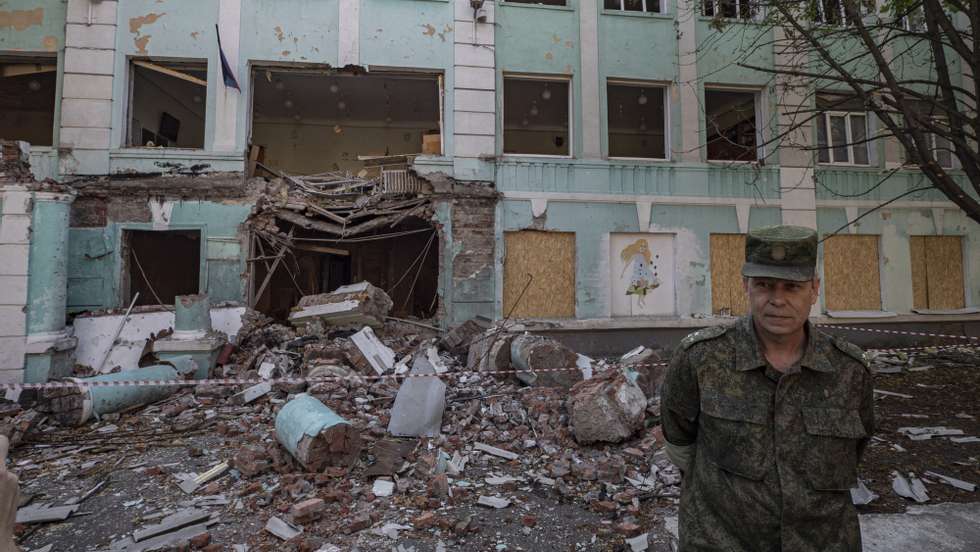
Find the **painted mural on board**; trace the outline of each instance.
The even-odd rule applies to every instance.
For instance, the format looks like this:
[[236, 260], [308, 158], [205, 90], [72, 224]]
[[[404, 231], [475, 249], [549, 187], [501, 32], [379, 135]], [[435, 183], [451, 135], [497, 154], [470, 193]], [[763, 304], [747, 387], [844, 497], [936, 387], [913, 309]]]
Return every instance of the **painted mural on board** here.
[[614, 316], [660, 315], [674, 313], [674, 263], [673, 236], [668, 234], [610, 234], [612, 312]]

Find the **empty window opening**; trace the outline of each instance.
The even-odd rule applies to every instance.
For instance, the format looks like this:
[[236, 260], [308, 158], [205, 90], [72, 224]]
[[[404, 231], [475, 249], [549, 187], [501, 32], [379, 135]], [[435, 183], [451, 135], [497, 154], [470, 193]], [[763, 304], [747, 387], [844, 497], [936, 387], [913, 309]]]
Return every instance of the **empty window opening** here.
[[0, 57], [0, 138], [10, 140], [22, 140], [36, 146], [51, 146], [53, 142], [54, 117], [57, 75], [55, 58], [38, 58]]
[[[845, 8], [845, 0], [815, 0], [812, 9], [814, 20], [827, 25], [838, 26], [844, 26], [849, 25]], [[858, 6], [859, 12], [862, 16], [875, 13], [875, 2], [872, 0], [862, 0]]]
[[195, 230], [153, 231], [125, 230], [123, 234], [124, 260], [123, 285], [125, 304], [129, 304], [138, 291], [139, 295], [136, 305], [173, 304], [175, 296], [200, 293], [200, 258], [201, 251], [200, 232]]
[[504, 154], [570, 156], [569, 95], [569, 80], [504, 77]]
[[507, 2], [513, 3], [536, 4], [542, 5], [561, 6], [566, 6], [567, 4], [566, 0], [504, 0]]
[[704, 15], [710, 17], [718, 17], [730, 19], [752, 20], [756, 18], [759, 13], [758, 3], [754, 0], [704, 0], [702, 7]]
[[610, 83], [607, 88], [607, 106], [609, 150], [609, 157], [633, 158], [667, 159], [666, 93], [663, 87], [638, 84]]
[[660, 0], [604, 0], [604, 7], [606, 10], [629, 11], [655, 13], [661, 13]]
[[869, 119], [860, 99], [845, 96], [826, 94], [818, 94], [816, 100], [818, 112], [817, 126], [818, 162], [825, 164], [869, 165], [870, 156], [868, 124]]
[[[385, 225], [382, 229], [345, 240], [335, 240], [335, 235], [294, 227], [293, 245], [268, 277], [281, 248], [256, 233], [253, 240], [251, 261], [253, 269], [252, 283], [255, 309], [280, 320], [286, 320], [291, 310], [303, 296], [331, 292], [344, 285], [367, 281], [388, 293], [394, 304], [390, 315], [401, 317], [433, 318], [438, 310], [439, 238], [436, 229], [423, 219], [410, 216], [392, 228]], [[280, 221], [281, 228], [286, 232], [291, 225]], [[358, 223], [371, 219], [361, 218]]]
[[330, 171], [350, 171], [357, 173], [364, 166], [359, 158], [406, 155], [441, 155], [442, 80], [440, 75], [416, 73], [348, 74], [261, 68], [253, 70], [253, 107], [251, 131], [252, 155], [266, 166], [294, 174], [315, 174]]
[[759, 141], [757, 122], [757, 93], [752, 92], [705, 90], [705, 107], [707, 160], [751, 161], [758, 159], [758, 147]]
[[163, 147], [200, 149], [204, 147], [207, 95], [207, 62], [162, 62], [146, 60], [133, 60], [131, 66], [132, 82], [128, 145], [135, 147]]

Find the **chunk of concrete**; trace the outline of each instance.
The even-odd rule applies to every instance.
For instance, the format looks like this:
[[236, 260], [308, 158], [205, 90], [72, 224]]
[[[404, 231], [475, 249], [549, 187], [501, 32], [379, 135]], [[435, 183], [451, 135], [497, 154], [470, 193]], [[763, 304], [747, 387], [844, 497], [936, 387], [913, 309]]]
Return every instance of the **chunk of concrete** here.
[[276, 437], [279, 443], [301, 464], [309, 471], [318, 472], [329, 466], [349, 466], [358, 458], [362, 447], [362, 442], [359, 432], [345, 419], [315, 398], [307, 394], [300, 394], [284, 405], [277, 415], [275, 422]]
[[503, 372], [511, 369], [511, 345], [514, 338], [513, 334], [503, 333], [493, 331], [480, 336], [470, 345], [467, 360], [467, 370], [483, 372]]
[[425, 355], [420, 354], [415, 356], [412, 370], [399, 389], [392, 408], [388, 431], [394, 436], [419, 437], [424, 436], [433, 437], [440, 435], [445, 404], [446, 385], [436, 374], [435, 370], [430, 364]]
[[301, 297], [296, 310], [288, 318], [294, 326], [301, 327], [315, 321], [332, 326], [369, 326], [375, 328], [382, 328], [388, 314], [393, 306], [391, 299], [384, 291], [364, 281], [356, 284], [341, 287], [330, 293]]
[[599, 442], [614, 443], [620, 442], [630, 437], [643, 427], [646, 405], [646, 397], [638, 385], [630, 380], [621, 370], [613, 369], [595, 378], [578, 383], [569, 391], [568, 408], [574, 439], [581, 444], [587, 444]]
[[583, 380], [583, 374], [578, 365], [578, 355], [560, 343], [552, 339], [539, 336], [521, 335], [514, 338], [511, 344], [511, 362], [517, 370], [516, 378], [527, 385], [569, 388]]
[[350, 337], [359, 354], [352, 358], [352, 362], [363, 372], [370, 368], [378, 375], [383, 375], [392, 370], [395, 362], [395, 353], [380, 341], [370, 327], [365, 327]]

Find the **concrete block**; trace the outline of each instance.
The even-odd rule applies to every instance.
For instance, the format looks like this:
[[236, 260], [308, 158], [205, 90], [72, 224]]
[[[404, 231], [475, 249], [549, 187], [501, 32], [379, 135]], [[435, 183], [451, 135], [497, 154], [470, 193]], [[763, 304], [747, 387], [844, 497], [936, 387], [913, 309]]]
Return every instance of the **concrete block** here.
[[495, 113], [495, 95], [493, 91], [456, 89], [454, 92], [454, 109], [457, 111], [463, 111], [489, 113]]
[[23, 306], [0, 306], [0, 337], [18, 337], [26, 335], [26, 316]]
[[69, 47], [65, 49], [65, 73], [80, 73], [87, 74], [112, 75], [114, 70], [114, 62], [115, 52], [112, 50], [97, 50], [73, 48]]
[[482, 155], [494, 155], [496, 146], [495, 136], [471, 135], [456, 134], [454, 137], [454, 155], [458, 157], [478, 157]]
[[28, 278], [25, 276], [0, 276], [0, 305], [9, 305], [21, 307], [27, 303], [27, 292]]
[[495, 67], [494, 54], [493, 50], [484, 47], [466, 44], [454, 44], [454, 65], [460, 66], [491, 67]]
[[65, 39], [66, 47], [75, 48], [85, 48], [111, 50], [115, 47], [116, 25], [88, 25], [72, 23], [66, 24], [66, 37]]
[[17, 337], [0, 337], [0, 381], [3, 381], [2, 377], [9, 374], [5, 373], [14, 369], [20, 373], [18, 382], [23, 380], [22, 369], [24, 365], [24, 356], [26, 352], [26, 337], [21, 336]]
[[28, 274], [29, 244], [0, 244], [0, 275], [15, 276], [25, 276]]
[[26, 214], [22, 215], [11, 214], [0, 217], [0, 244], [25, 244], [30, 242], [31, 220], [31, 216]]
[[[91, 24], [108, 24], [115, 25], [117, 20], [117, 0], [104, 0], [100, 2], [92, 2], [89, 0], [69, 0], [67, 8], [66, 19], [68, 23]], [[91, 5], [91, 21], [89, 8]]]
[[32, 208], [32, 193], [25, 191], [7, 191], [0, 194], [0, 200], [2, 200], [2, 210], [0, 214], [4, 215], [29, 214]]
[[496, 89], [495, 70], [491, 67], [474, 67], [462, 66], [455, 69], [454, 78], [456, 89], [471, 89], [488, 90], [492, 91]]
[[491, 136], [495, 135], [495, 130], [496, 118], [494, 113], [482, 113], [458, 111], [454, 113], [454, 133], [459, 134], [488, 135]]
[[97, 99], [108, 100], [112, 100], [112, 94], [113, 76], [67, 73], [64, 77], [63, 98], [70, 98]]
[[70, 148], [95, 149], [108, 149], [110, 141], [110, 129], [103, 128], [63, 127], [60, 136], [60, 146]]
[[62, 102], [62, 127], [84, 127], [111, 128], [111, 100], [103, 100], [70, 98], [66, 97]]

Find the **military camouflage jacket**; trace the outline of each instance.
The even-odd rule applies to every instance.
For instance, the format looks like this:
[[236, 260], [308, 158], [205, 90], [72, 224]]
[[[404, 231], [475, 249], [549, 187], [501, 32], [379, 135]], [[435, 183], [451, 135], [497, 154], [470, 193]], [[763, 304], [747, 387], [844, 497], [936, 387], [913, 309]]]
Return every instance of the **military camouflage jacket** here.
[[708, 328], [686, 337], [673, 356], [662, 391], [662, 419], [664, 436], [674, 446], [696, 445], [693, 462], [683, 482], [680, 510], [680, 552], [709, 551], [861, 551], [861, 539], [856, 511], [848, 490], [856, 484], [856, 467], [873, 431], [873, 381], [860, 348], [822, 333], [807, 324], [808, 340], [804, 356], [782, 375], [770, 366], [762, 353], [749, 316], [730, 326]]

